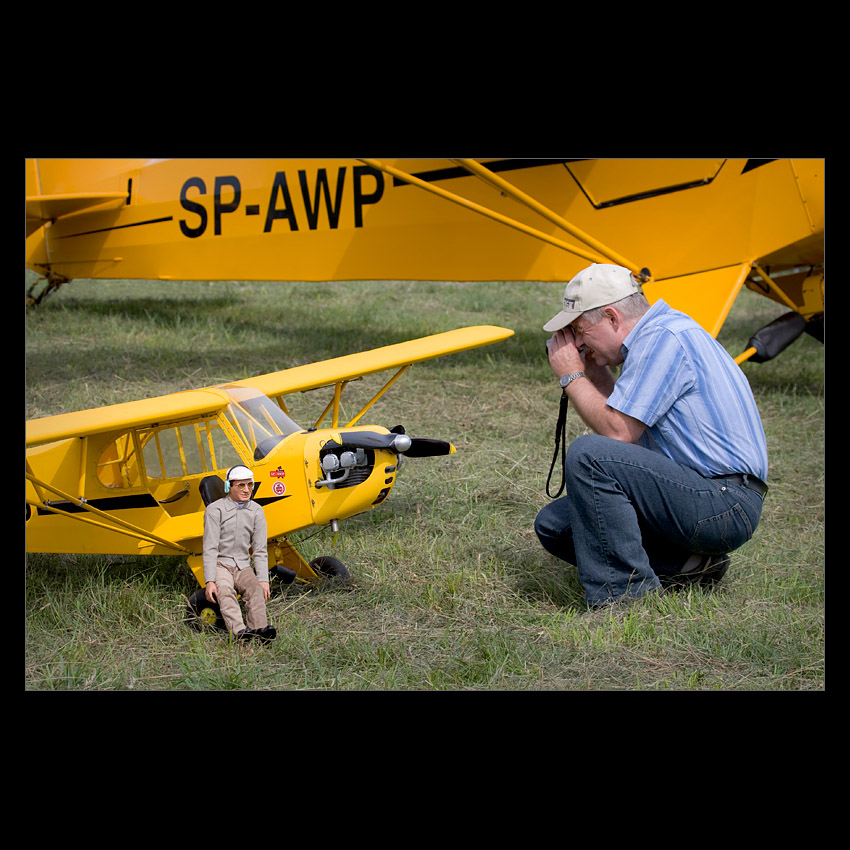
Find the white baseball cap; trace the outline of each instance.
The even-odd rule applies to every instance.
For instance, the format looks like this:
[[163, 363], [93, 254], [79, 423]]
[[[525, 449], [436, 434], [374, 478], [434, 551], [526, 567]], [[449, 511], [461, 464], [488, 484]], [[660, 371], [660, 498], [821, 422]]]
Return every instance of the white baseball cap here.
[[614, 303], [640, 291], [640, 284], [629, 270], [620, 266], [608, 264], [593, 264], [577, 274], [566, 286], [564, 295], [563, 310], [543, 326], [544, 331], [555, 331], [563, 328], [577, 319], [585, 312]]
[[253, 481], [253, 474], [251, 470], [246, 467], [241, 465], [238, 465], [229, 469], [226, 475], [226, 481], [249, 480]]

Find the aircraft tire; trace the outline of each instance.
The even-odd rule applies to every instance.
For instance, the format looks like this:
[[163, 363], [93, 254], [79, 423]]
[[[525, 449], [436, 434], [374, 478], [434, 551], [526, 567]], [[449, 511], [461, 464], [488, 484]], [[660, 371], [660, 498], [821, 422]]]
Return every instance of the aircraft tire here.
[[350, 580], [350, 574], [346, 566], [339, 560], [330, 556], [321, 556], [309, 562], [310, 567], [315, 571], [321, 575], [346, 581]]
[[225, 624], [218, 605], [210, 602], [206, 599], [204, 589], [198, 589], [189, 599], [186, 614], [186, 620], [189, 625], [199, 631], [209, 628], [217, 630], [225, 630]]

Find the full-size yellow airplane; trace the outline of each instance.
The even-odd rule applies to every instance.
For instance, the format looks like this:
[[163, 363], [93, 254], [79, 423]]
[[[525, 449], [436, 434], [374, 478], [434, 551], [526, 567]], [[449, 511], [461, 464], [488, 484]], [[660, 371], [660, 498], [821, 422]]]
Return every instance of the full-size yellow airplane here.
[[[403, 458], [454, 454], [451, 442], [407, 436], [403, 428], [357, 424], [387, 390], [413, 363], [494, 343], [510, 337], [514, 331], [494, 326], [469, 327], [213, 387], [31, 420], [26, 425], [26, 539], [28, 552], [97, 553], [145, 555], [182, 554], [203, 588], [202, 542], [204, 505], [224, 494], [224, 471], [239, 463], [252, 469], [255, 485], [253, 497], [265, 510], [270, 571], [285, 581], [314, 580], [322, 574], [348, 574], [335, 558], [319, 558], [307, 563], [287, 537], [294, 532], [315, 525], [337, 528], [340, 520], [368, 511], [383, 502], [392, 490]], [[341, 393], [354, 380], [390, 369], [394, 373], [345, 425], [339, 422]], [[332, 397], [315, 424], [305, 428], [294, 421], [284, 401], [289, 395], [327, 387]], [[203, 619], [216, 620], [216, 608], [206, 603], [202, 590], [191, 596], [190, 607]]]
[[476, 160], [268, 159], [81, 160], [35, 159], [26, 161], [27, 266], [44, 277], [27, 295], [31, 303], [73, 278], [296, 280], [327, 281], [361, 279], [567, 281], [589, 262], [613, 262], [630, 268], [642, 280], [649, 302], [660, 298], [691, 315], [716, 337], [743, 284], [788, 308], [789, 313], [756, 334], [738, 360], [768, 360], [805, 330], [823, 341], [824, 159], [493, 159]]

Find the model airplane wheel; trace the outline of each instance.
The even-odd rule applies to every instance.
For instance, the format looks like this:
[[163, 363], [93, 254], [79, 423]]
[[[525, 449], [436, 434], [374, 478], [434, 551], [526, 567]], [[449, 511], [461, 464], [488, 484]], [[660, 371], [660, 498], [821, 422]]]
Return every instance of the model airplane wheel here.
[[321, 556], [311, 561], [309, 565], [314, 570], [321, 575], [340, 579], [347, 582], [350, 578], [350, 574], [346, 566], [339, 560], [330, 556]]
[[206, 598], [204, 589], [199, 589], [189, 598], [186, 621], [194, 628], [198, 630], [209, 628], [221, 630], [226, 627], [218, 605], [210, 602]]

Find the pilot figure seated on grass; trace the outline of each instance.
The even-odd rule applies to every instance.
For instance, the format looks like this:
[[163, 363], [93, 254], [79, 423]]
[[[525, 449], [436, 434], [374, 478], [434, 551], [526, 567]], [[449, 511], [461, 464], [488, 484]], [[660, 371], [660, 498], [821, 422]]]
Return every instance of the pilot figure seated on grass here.
[[[270, 597], [267, 545], [267, 525], [262, 507], [252, 500], [254, 482], [251, 470], [244, 466], [235, 466], [228, 470], [225, 477], [225, 495], [207, 506], [204, 516], [203, 559], [206, 599], [218, 604], [228, 631], [237, 638], [269, 641], [277, 637], [275, 628], [269, 625], [265, 603]], [[246, 604], [247, 614], [244, 622], [237, 594], [241, 594]]]

